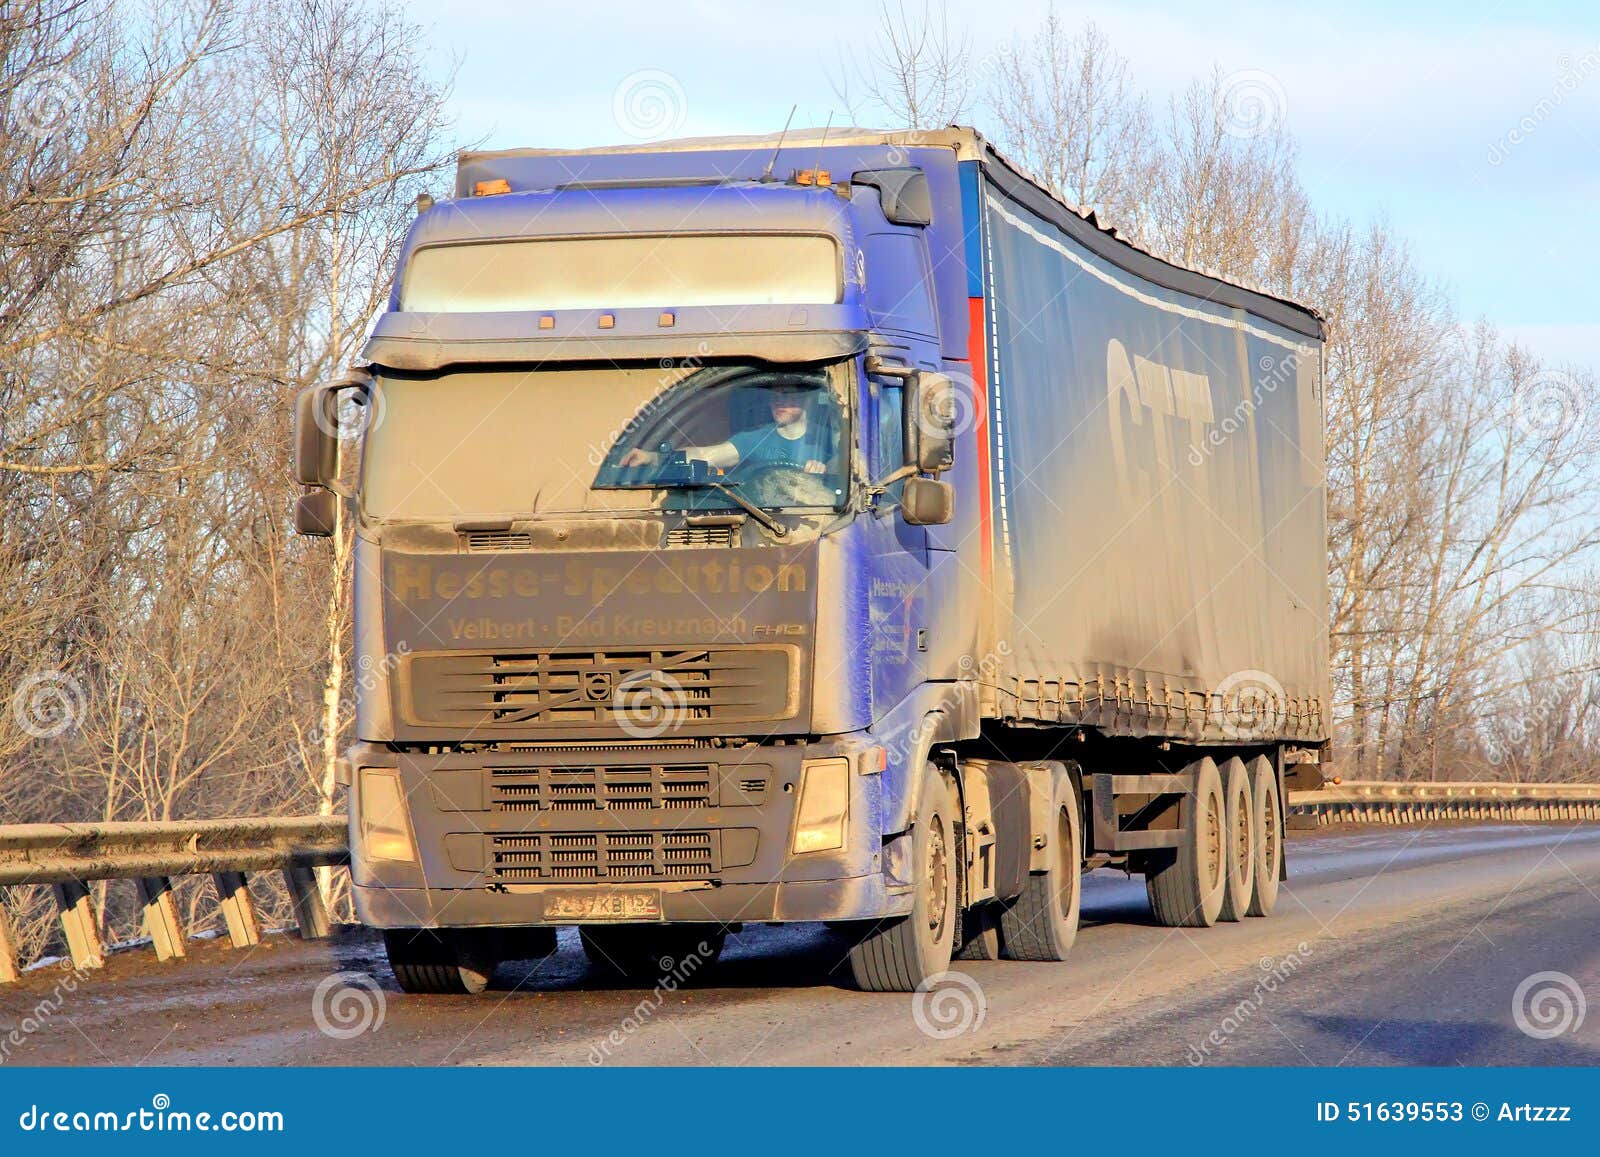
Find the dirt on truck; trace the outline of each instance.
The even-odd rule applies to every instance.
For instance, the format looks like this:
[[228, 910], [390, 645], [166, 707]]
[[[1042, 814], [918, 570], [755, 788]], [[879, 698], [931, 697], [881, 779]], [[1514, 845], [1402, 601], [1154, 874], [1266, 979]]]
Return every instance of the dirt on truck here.
[[[353, 370], [297, 399], [298, 530], [354, 536], [355, 647], [363, 670], [348, 780], [354, 896], [407, 991], [480, 991], [499, 962], [553, 952], [557, 927], [576, 926], [594, 968], [648, 976], [661, 956], [715, 955], [728, 929], [748, 923], [826, 922], [848, 935], [853, 979], [866, 990], [911, 991], [961, 957], [1061, 960], [1073, 945], [1083, 872], [1107, 864], [1143, 875], [1156, 920], [1190, 927], [1270, 913], [1283, 872], [1284, 793], [1289, 782], [1314, 783], [1330, 736], [1320, 320], [1312, 310], [1145, 252], [1036, 185], [972, 130], [805, 132], [578, 151], [463, 153], [452, 198], [422, 202], [400, 255], [389, 304]], [[367, 407], [358, 456], [337, 435], [345, 399]]]

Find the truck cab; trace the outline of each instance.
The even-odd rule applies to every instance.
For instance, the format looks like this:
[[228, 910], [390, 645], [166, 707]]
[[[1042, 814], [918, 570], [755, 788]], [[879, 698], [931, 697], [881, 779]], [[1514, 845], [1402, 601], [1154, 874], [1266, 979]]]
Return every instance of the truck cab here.
[[[424, 208], [405, 241], [390, 301], [355, 373], [301, 397], [301, 530], [327, 529], [341, 499], [355, 517], [355, 648], [377, 679], [361, 694], [349, 763], [353, 885], [359, 918], [388, 931], [403, 984], [434, 974], [452, 988], [519, 944], [551, 945], [528, 930], [580, 924], [592, 954], [615, 963], [710, 939], [745, 921], [879, 921], [909, 913], [915, 891], [910, 852], [890, 840], [907, 767], [926, 760], [925, 719], [972, 645], [955, 614], [937, 615], [960, 579], [935, 537], [956, 515], [946, 472], [965, 454], [941, 354], [926, 228], [933, 210], [925, 172], [904, 164], [846, 174], [800, 169], [780, 179], [693, 181], [626, 180], [523, 190], [502, 179], [475, 180], [469, 195]], [[366, 408], [357, 483], [340, 498], [329, 438], [344, 391]]]

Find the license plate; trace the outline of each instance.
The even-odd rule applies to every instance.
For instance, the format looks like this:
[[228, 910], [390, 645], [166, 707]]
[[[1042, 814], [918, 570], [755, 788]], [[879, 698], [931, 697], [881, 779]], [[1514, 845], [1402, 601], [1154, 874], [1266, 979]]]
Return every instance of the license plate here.
[[545, 921], [591, 922], [659, 920], [661, 916], [660, 892], [656, 890], [605, 891], [596, 890], [573, 893], [559, 892], [546, 894], [544, 914]]

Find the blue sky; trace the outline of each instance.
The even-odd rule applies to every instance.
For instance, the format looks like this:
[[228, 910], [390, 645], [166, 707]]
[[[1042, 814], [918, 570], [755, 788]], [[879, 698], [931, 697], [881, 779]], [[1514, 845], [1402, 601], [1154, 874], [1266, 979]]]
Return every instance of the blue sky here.
[[[1484, 316], [1552, 362], [1600, 370], [1600, 2], [1455, 2], [1207, 5], [1151, 0], [1137, 3], [1055, 5], [1069, 27], [1093, 18], [1129, 62], [1138, 81], [1158, 103], [1209, 69], [1265, 71], [1281, 86], [1287, 123], [1301, 143], [1301, 173], [1319, 209], [1362, 220], [1382, 215], [1412, 244], [1421, 266], [1443, 283], [1466, 320]], [[797, 103], [797, 126], [843, 116], [828, 78], [839, 73], [841, 49], [866, 42], [877, 8], [870, 0], [742, 4], [729, 0], [538, 2], [515, 7], [487, 0], [409, 1], [413, 18], [431, 32], [441, 73], [456, 63], [454, 110], [460, 140], [496, 147], [600, 145], [630, 140], [612, 110], [619, 83], [645, 69], [667, 74], [683, 96], [672, 136], [776, 130]], [[1030, 32], [1045, 14], [1047, 0], [950, 0], [951, 23], [969, 27], [975, 58]]]

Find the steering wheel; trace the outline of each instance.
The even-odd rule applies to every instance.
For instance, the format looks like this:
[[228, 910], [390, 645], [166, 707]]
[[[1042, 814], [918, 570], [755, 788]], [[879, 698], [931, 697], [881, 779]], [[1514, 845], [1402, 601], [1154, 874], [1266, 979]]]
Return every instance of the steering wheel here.
[[752, 467], [747, 471], [735, 473], [741, 492], [760, 506], [836, 506], [838, 499], [827, 473], [811, 473], [796, 465], [785, 463], [771, 463]]

